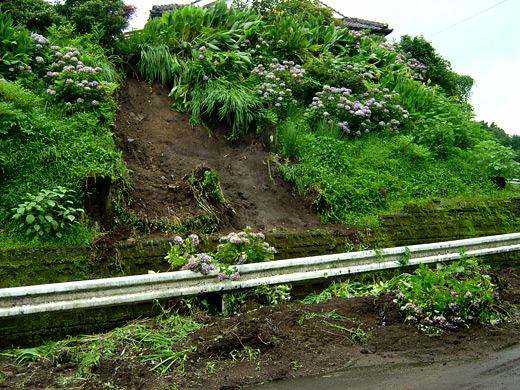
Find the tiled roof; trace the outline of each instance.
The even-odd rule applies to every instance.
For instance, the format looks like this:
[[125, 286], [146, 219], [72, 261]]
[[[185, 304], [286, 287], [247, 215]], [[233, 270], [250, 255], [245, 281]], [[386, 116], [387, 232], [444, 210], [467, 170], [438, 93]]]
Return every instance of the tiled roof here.
[[183, 7], [186, 5], [184, 4], [170, 4], [168, 5], [154, 5], [150, 11], [150, 19], [159, 18], [161, 17], [163, 13], [170, 12], [174, 9], [178, 8]]
[[387, 35], [391, 33], [394, 29], [389, 29], [387, 24], [360, 19], [356, 18], [345, 17], [342, 19], [346, 24], [349, 29], [358, 30], [362, 30], [369, 29], [372, 33], [377, 34]]

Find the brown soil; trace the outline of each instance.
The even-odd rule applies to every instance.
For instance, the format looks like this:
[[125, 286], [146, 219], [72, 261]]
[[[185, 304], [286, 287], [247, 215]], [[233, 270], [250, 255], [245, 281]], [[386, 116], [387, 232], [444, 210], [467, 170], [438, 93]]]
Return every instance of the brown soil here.
[[[87, 379], [78, 372], [78, 366], [70, 356], [57, 354], [57, 358], [18, 365], [11, 360], [0, 361], [0, 389], [132, 389], [155, 390], [199, 388], [208, 389], [239, 389], [250, 385], [287, 378], [316, 374], [360, 366], [442, 362], [481, 357], [519, 342], [520, 326], [517, 321], [494, 327], [475, 325], [455, 331], [445, 331], [439, 335], [425, 333], [413, 325], [405, 324], [399, 310], [391, 295], [384, 295], [380, 297], [334, 298], [325, 303], [304, 305], [295, 303], [262, 306], [252, 298], [246, 300], [233, 316], [194, 314], [196, 320], [207, 325], [191, 335], [188, 341], [173, 346], [173, 350], [184, 350], [194, 346], [196, 350], [188, 355], [183, 374], [170, 371], [161, 376], [151, 371], [152, 363], [140, 363], [139, 358], [132, 351], [132, 340], [124, 341], [111, 359], [102, 359]], [[510, 269], [491, 273], [501, 295], [499, 305], [504, 308], [513, 308], [517, 314], [520, 301], [520, 270]]]
[[130, 178], [133, 184], [132, 191], [128, 191], [129, 208], [136, 218], [145, 223], [150, 230], [169, 224], [183, 224], [194, 230], [197, 226], [195, 222], [201, 219], [205, 212], [197, 203], [198, 194], [193, 191], [189, 178], [197, 167], [212, 169], [218, 173], [221, 188], [227, 204], [209, 200], [210, 206], [222, 222], [218, 227], [214, 225], [208, 229], [221, 232], [237, 231], [249, 226], [256, 231], [268, 232], [272, 231], [311, 230], [323, 226], [315, 211], [314, 198], [300, 195], [290, 184], [283, 180], [270, 152], [266, 150], [252, 130], [234, 143], [225, 139], [229, 134], [228, 129], [221, 124], [209, 123], [205, 125], [191, 126], [187, 115], [170, 110], [171, 100], [168, 96], [169, 91], [158, 85], [151, 86], [145, 82], [129, 78], [122, 94], [115, 132], [119, 139], [124, 158], [130, 171]]
[[[150, 370], [152, 363], [140, 363], [139, 357], [132, 354], [131, 343], [123, 343], [111, 359], [100, 360], [91, 377], [83, 378], [78, 371], [78, 365], [68, 356], [18, 365], [11, 360], [0, 361], [0, 389], [141, 389], [145, 390], [197, 388], [210, 389], [238, 389], [248, 385], [285, 378], [326, 372], [361, 365], [440, 361], [481, 356], [519, 342], [520, 326], [516, 321], [495, 327], [474, 326], [433, 336], [405, 323], [391, 294], [378, 297], [336, 298], [320, 304], [306, 305], [291, 303], [263, 307], [250, 296], [233, 316], [194, 314], [197, 320], [208, 325], [190, 336], [190, 340], [174, 347], [174, 351], [196, 347], [184, 364], [184, 375], [168, 372], [161, 376]], [[321, 226], [319, 218], [313, 211], [313, 199], [301, 196], [283, 180], [270, 155], [254, 135], [248, 135], [236, 143], [225, 141], [225, 127], [213, 125], [209, 131], [202, 126], [191, 127], [185, 115], [171, 111], [167, 91], [160, 87], [129, 79], [122, 95], [116, 130], [135, 188], [128, 195], [132, 212], [151, 229], [166, 222], [177, 224], [202, 217], [203, 211], [197, 204], [192, 183], [187, 179], [198, 165], [217, 170], [228, 205], [213, 204], [222, 222], [216, 230], [223, 232], [242, 229], [247, 225], [258, 231], [285, 230], [310, 230]], [[502, 307], [515, 308], [517, 315], [520, 302], [520, 270], [495, 271], [492, 278], [498, 286]], [[132, 232], [121, 227], [115, 231], [114, 238], [125, 239]], [[102, 246], [108, 246], [106, 237], [97, 242]]]

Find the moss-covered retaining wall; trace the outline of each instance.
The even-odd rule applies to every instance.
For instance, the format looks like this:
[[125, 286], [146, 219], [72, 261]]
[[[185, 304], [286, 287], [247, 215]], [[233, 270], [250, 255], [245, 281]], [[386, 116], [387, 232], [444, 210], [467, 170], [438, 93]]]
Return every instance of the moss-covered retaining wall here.
[[[401, 212], [390, 215], [380, 215], [380, 227], [357, 230], [323, 230], [301, 233], [276, 233], [266, 234], [266, 240], [277, 249], [276, 259], [292, 258], [344, 252], [361, 249], [393, 247], [510, 233], [520, 231], [520, 198], [509, 199], [450, 203], [439, 201], [421, 205], [406, 205]], [[108, 253], [83, 247], [46, 248], [35, 250], [0, 250], [0, 288], [27, 285], [142, 274], [152, 271], [167, 271], [169, 265], [164, 259], [170, 247], [171, 240], [123, 242], [116, 245], [116, 250]], [[0, 319], [0, 348], [5, 348], [13, 344], [32, 342], [38, 337], [59, 336], [109, 327], [131, 318], [153, 314], [156, 310], [150, 303], [116, 308], [80, 310], [61, 313], [51, 313]], [[520, 265], [520, 251], [492, 257], [485, 261], [498, 266]], [[210, 250], [217, 245], [218, 236], [203, 237], [202, 244], [203, 250]]]
[[518, 232], [520, 228], [520, 198], [509, 199], [447, 203], [439, 200], [427, 204], [417, 205], [413, 204], [405, 206], [401, 212], [395, 214], [379, 216], [380, 228], [375, 228], [371, 243], [380, 247], [389, 247], [445, 241], [468, 238]]

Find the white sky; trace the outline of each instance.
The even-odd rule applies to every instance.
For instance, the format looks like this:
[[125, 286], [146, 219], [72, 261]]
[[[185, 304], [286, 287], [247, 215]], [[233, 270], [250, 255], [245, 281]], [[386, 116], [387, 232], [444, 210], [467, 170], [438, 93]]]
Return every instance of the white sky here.
[[[428, 40], [442, 57], [451, 62], [453, 70], [460, 74], [471, 76], [476, 82], [471, 101], [478, 120], [484, 120], [489, 123], [494, 122], [509, 134], [520, 134], [520, 122], [517, 117], [520, 110], [520, 0], [339, 0], [324, 0], [322, 1], [346, 16], [386, 23], [395, 31], [386, 38], [390, 41], [399, 41], [400, 36], [407, 34], [411, 36], [422, 35]], [[141, 28], [146, 22], [149, 10], [156, 4], [187, 3], [192, 1], [174, 0], [123, 0], [127, 4], [132, 4], [138, 8], [137, 14], [131, 22], [130, 28]]]

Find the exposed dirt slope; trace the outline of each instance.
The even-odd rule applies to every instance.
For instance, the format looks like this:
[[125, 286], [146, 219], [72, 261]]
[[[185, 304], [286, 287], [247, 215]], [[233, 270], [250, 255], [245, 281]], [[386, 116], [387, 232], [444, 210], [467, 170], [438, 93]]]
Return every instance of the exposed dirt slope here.
[[250, 226], [256, 231], [303, 231], [320, 227], [320, 220], [314, 210], [312, 198], [299, 195], [292, 186], [283, 180], [275, 163], [270, 160], [271, 155], [262, 145], [259, 139], [252, 133], [233, 143], [226, 140], [227, 128], [218, 124], [191, 126], [187, 115], [170, 110], [171, 101], [165, 88], [129, 78], [123, 90], [116, 122], [116, 136], [120, 139], [124, 158], [131, 172], [130, 177], [135, 186], [130, 193], [131, 209], [142, 221], [149, 223], [158, 221], [176, 223], [201, 217], [202, 211], [198, 206], [189, 185], [188, 178], [196, 166], [203, 166], [215, 170], [218, 174], [224, 195], [229, 202], [229, 207], [220, 207], [222, 225], [217, 229], [223, 233]]

